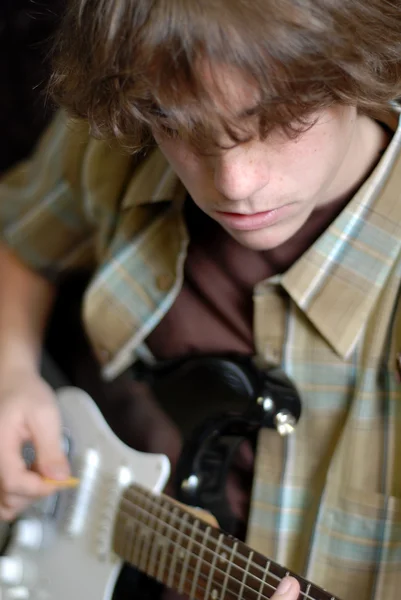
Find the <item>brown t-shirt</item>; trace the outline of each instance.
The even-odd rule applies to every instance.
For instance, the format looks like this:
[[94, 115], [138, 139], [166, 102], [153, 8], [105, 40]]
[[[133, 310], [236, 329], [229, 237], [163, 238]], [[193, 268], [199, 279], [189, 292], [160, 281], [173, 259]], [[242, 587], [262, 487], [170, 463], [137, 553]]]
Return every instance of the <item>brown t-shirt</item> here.
[[149, 336], [147, 340], [148, 346], [158, 359], [176, 358], [195, 353], [234, 351], [248, 354], [253, 353], [253, 289], [256, 283], [272, 274], [263, 252], [257, 252], [243, 247], [225, 232], [223, 228], [204, 213], [188, 198], [185, 204], [185, 217], [190, 237], [183, 287], [173, 306], [158, 326]]

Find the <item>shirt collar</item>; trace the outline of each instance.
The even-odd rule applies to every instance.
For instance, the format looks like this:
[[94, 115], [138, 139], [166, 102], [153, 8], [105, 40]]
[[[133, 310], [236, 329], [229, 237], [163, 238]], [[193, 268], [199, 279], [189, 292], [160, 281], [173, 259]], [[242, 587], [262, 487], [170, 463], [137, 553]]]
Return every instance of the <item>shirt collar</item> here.
[[[382, 158], [370, 176], [342, 212], [322, 235], [280, 279], [281, 284], [299, 307], [338, 354], [343, 357], [348, 356], [354, 348], [401, 249], [401, 119], [393, 111], [375, 116], [396, 131]], [[186, 194], [186, 190], [160, 150], [156, 147], [135, 169], [135, 176], [131, 179], [122, 203], [123, 209], [166, 201], [183, 202]], [[395, 112], [401, 113], [399, 106], [394, 105]]]
[[[389, 145], [375, 169], [343, 211], [320, 237], [281, 278], [281, 284], [319, 332], [340, 356], [347, 357], [354, 349], [382, 289], [399, 255], [401, 247], [401, 117], [399, 117], [395, 133]], [[390, 126], [395, 117], [393, 112], [386, 121]]]

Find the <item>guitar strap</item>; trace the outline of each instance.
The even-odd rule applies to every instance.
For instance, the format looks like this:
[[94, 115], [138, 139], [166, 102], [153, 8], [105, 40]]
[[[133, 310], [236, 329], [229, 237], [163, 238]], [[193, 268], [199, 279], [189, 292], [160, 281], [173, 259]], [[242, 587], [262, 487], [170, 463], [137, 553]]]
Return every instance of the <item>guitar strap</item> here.
[[255, 448], [258, 431], [263, 427], [275, 429], [284, 435], [293, 430], [301, 414], [301, 404], [300, 397], [294, 385], [278, 366], [266, 364], [251, 356], [234, 353], [195, 355], [149, 365], [139, 360], [133, 367], [134, 379], [148, 382], [161, 407], [182, 432], [184, 443], [175, 474], [174, 486], [176, 498], [186, 504], [201, 507], [211, 512], [217, 519], [221, 528], [230, 534], [238, 535], [238, 528], [243, 528], [231, 510], [227, 495], [227, 480], [234, 463], [239, 446], [246, 440]]

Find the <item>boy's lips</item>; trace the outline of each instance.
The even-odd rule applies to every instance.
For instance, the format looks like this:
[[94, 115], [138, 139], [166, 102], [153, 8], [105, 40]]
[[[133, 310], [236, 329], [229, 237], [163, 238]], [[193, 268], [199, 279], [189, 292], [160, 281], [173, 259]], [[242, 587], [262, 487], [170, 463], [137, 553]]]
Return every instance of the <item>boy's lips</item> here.
[[230, 229], [243, 230], [243, 231], [260, 229], [273, 224], [285, 217], [294, 205], [295, 204], [287, 204], [271, 210], [250, 214], [246, 214], [231, 212], [217, 211], [215, 212], [217, 220], [229, 227]]

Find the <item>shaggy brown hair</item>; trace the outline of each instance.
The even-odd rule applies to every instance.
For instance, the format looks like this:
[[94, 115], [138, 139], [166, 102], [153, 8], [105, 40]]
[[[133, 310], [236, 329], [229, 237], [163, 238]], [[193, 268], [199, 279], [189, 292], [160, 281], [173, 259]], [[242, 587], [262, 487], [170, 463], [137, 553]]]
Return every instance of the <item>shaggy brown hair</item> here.
[[273, 127], [283, 127], [289, 132], [297, 131], [315, 111], [338, 102], [354, 105], [367, 112], [382, 108], [401, 94], [401, 9], [398, 2], [390, 0], [69, 0], [69, 5], [55, 45], [54, 70], [50, 87], [52, 96], [73, 115], [87, 119], [95, 136], [118, 138], [134, 152], [148, 142], [151, 130], [186, 137], [199, 146], [212, 141], [218, 128], [224, 127], [234, 141], [242, 141], [244, 134], [237, 118], [223, 102], [216, 103], [216, 88], [224, 100], [224, 86], [216, 75], [213, 98], [199, 65], [227, 65], [239, 70], [257, 90], [259, 100], [256, 112], [261, 137], [265, 137]]

